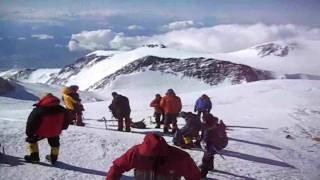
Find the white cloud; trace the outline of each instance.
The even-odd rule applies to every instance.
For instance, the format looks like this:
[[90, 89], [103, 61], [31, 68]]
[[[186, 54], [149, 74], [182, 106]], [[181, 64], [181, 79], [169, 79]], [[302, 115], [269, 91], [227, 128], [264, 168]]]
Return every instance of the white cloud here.
[[121, 33], [116, 33], [109, 30], [103, 30], [84, 32], [72, 35], [69, 45], [69, 50], [86, 49], [90, 50], [103, 49], [131, 49], [142, 46], [143, 44], [156, 43], [160, 43], [169, 47], [188, 50], [217, 53], [220, 52], [229, 52], [243, 49], [263, 43], [272, 41], [283, 40], [288, 40], [297, 38], [314, 39], [320, 40], [320, 30], [316, 28], [312, 29], [303, 26], [287, 25], [267, 25], [258, 23], [260, 24], [246, 25], [239, 25], [235, 24], [225, 25], [219, 25], [211, 27], [199, 28], [191, 28], [171, 31], [166, 33], [152, 36], [138, 36], [128, 37]]
[[88, 50], [105, 49], [109, 49], [111, 48], [110, 43], [115, 37], [117, 35], [122, 35], [119, 33], [115, 33], [113, 32], [109, 29], [100, 29], [102, 30], [90, 31], [84, 31], [80, 33], [76, 34], [72, 34], [71, 40], [69, 41], [68, 46], [68, 47], [70, 51], [81, 50]]
[[18, 40], [26, 40], [26, 38], [24, 37], [19, 37]]
[[54, 36], [46, 34], [36, 34], [31, 36], [32, 38], [36, 38], [40, 40], [54, 39]]
[[138, 25], [131, 25], [126, 28], [129, 30], [143, 30], [144, 28], [142, 26]]
[[195, 21], [189, 20], [187, 21], [178, 21], [172, 22], [167, 25], [164, 25], [162, 28], [162, 29], [167, 30], [179, 30], [188, 28], [196, 26], [197, 25], [193, 22]]

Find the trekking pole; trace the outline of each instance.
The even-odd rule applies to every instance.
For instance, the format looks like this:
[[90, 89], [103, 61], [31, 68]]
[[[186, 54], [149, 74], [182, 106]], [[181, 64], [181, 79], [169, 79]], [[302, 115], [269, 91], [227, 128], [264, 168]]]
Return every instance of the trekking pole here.
[[102, 119], [104, 122], [106, 130], [108, 129], [107, 126], [107, 121], [105, 117], [102, 117]]
[[223, 159], [225, 160], [224, 156], [222, 155], [220, 151], [218, 151], [214, 145], [212, 146], [214, 151]]

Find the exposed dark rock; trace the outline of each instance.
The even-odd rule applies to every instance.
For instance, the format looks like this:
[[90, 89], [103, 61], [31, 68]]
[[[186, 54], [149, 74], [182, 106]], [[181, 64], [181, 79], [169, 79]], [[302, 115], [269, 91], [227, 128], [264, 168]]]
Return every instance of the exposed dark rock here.
[[147, 70], [154, 71], [159, 71], [163, 73], [168, 73], [176, 75], [180, 75], [194, 78], [198, 79], [208, 84], [213, 85], [217, 85], [225, 81], [229, 81], [233, 84], [238, 84], [244, 82], [249, 82], [268, 79], [273, 79], [271, 72], [267, 71], [258, 70], [245, 65], [232, 63], [230, 62], [212, 59], [198, 58], [181, 59], [167, 58], [163, 58], [152, 56], [147, 56], [130, 63], [114, 73], [106, 77], [100, 81], [89, 88], [90, 89], [98, 89], [103, 87], [108, 84], [112, 81], [117, 77], [121, 75], [128, 74], [135, 72], [142, 72]]
[[63, 84], [67, 82], [71, 76], [73, 76], [79, 73], [84, 67], [88, 68], [92, 66], [98, 62], [106, 59], [112, 57], [112, 55], [108, 56], [98, 56], [95, 54], [90, 54], [92, 55], [82, 57], [76, 60], [76, 62], [72, 64], [66, 66], [56, 75], [50, 79], [47, 83], [52, 84]]
[[15, 88], [15, 86], [11, 84], [9, 80], [4, 79], [0, 77], [0, 94], [2, 94], [6, 93], [10, 91], [13, 91]]
[[255, 47], [256, 50], [258, 50], [258, 55], [262, 57], [268, 56], [271, 55], [283, 57], [288, 55], [290, 50], [294, 49], [297, 45], [298, 44], [292, 43], [286, 45], [282, 45], [274, 43], [269, 43], [267, 44], [260, 45]]
[[166, 48], [166, 46], [162, 44], [146, 44], [144, 45], [143, 46], [143, 47], [156, 48]]

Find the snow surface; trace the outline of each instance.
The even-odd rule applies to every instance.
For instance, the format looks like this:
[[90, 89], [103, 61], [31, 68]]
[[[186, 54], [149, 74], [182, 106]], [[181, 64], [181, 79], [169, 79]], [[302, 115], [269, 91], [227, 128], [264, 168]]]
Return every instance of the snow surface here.
[[[147, 74], [139, 73], [128, 76], [120, 76], [108, 87], [100, 92], [82, 93], [82, 98], [91, 99], [105, 95], [105, 101], [95, 102], [86, 102], [84, 115], [87, 126], [83, 127], [71, 126], [61, 136], [61, 151], [57, 165], [53, 167], [44, 161], [44, 157], [50, 150], [47, 143], [44, 139], [39, 143], [41, 158], [41, 164], [29, 164], [24, 162], [23, 157], [27, 152], [24, 133], [26, 119], [35, 100], [22, 100], [12, 97], [0, 97], [0, 143], [5, 146], [6, 155], [0, 157], [0, 179], [28, 179], [104, 179], [107, 171], [112, 164], [113, 160], [118, 157], [134, 144], [141, 143], [145, 133], [149, 132], [162, 131], [151, 127], [155, 126], [149, 122], [153, 110], [148, 106], [155, 93], [163, 94], [167, 88], [175, 88], [177, 95], [181, 97], [184, 111], [192, 111], [195, 100], [202, 94], [207, 93], [213, 102], [213, 113], [223, 120], [229, 127], [228, 134], [230, 138], [229, 145], [223, 152], [224, 159], [217, 155], [215, 159], [215, 171], [210, 173], [208, 179], [306, 179], [316, 180], [320, 178], [319, 143], [315, 138], [320, 137], [320, 102], [319, 98], [320, 92], [320, 81], [302, 80], [273, 80], [242, 84], [225, 87], [210, 87], [200, 82], [195, 82], [191, 79], [180, 79], [174, 76], [155, 79], [152, 77], [157, 75], [147, 71]], [[111, 119], [107, 107], [111, 101], [110, 93], [115, 90], [129, 97], [132, 108], [132, 116], [134, 121], [144, 119], [150, 129], [143, 130], [133, 129], [132, 133], [127, 133], [114, 131], [116, 123], [112, 121], [108, 122], [108, 130], [105, 129], [105, 123], [97, 120], [104, 116]], [[52, 92], [60, 97], [59, 88], [20, 83], [26, 91], [37, 96], [43, 91]], [[202, 152], [187, 150], [198, 165], [201, 161]], [[128, 171], [122, 179], [133, 179], [133, 171]], [[171, 144], [172, 137], [165, 136], [166, 141]], [[178, 125], [183, 126], [183, 120], [179, 119]], [[290, 138], [285, 137], [290, 134]]]
[[320, 70], [319, 72], [320, 64], [320, 48], [320, 41], [304, 40], [297, 40], [293, 42], [274, 42], [275, 44], [279, 44], [283, 46], [290, 43], [296, 43], [297, 45], [292, 49], [290, 49], [288, 55], [283, 57], [271, 55], [261, 57], [258, 55], [259, 51], [254, 47], [242, 50], [236, 52], [216, 54], [213, 56], [219, 59], [226, 60], [231, 62], [244, 64], [260, 69], [274, 71], [278, 73], [289, 74], [293, 74], [300, 73], [307, 74], [320, 75]]

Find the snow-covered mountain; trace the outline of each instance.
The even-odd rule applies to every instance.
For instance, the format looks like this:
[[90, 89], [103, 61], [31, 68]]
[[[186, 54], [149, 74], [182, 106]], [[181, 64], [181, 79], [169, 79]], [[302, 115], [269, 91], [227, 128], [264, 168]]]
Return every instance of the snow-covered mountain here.
[[320, 66], [320, 61], [317, 59], [320, 55], [314, 46], [320, 45], [316, 42], [310, 41], [296, 42], [272, 42], [259, 45], [244, 50], [231, 53], [219, 54], [214, 54], [191, 52], [168, 48], [162, 45], [152, 45], [146, 46], [130, 51], [96, 51], [78, 59], [75, 63], [68, 65], [61, 69], [40, 69], [12, 70], [0, 73], [0, 77], [10, 78], [25, 82], [34, 82], [51, 84], [66, 85], [78, 84], [82, 90], [91, 89], [100, 89], [120, 76], [148, 70], [157, 72], [161, 72], [161, 75], [168, 73], [176, 76], [194, 78], [202, 81], [210, 85], [233, 84], [269, 79], [320, 79], [320, 74], [318, 70]]
[[320, 75], [319, 66], [320, 68], [320, 53], [319, 49], [320, 45], [320, 41], [312, 40], [296, 40], [287, 42], [279, 41], [262, 44], [246, 49], [234, 52], [226, 53], [215, 54], [214, 56], [219, 59], [223, 59], [231, 62], [245, 64], [251, 67], [276, 72], [282, 74], [299, 74]]
[[61, 69], [55, 68], [50, 68], [52, 69], [46, 68], [48, 69], [41, 68], [43, 69], [11, 69], [7, 71], [4, 71], [0, 72], [0, 77], [2, 77], [6, 79], [10, 79], [24, 82], [31, 83], [45, 83], [51, 78], [57, 74]]

